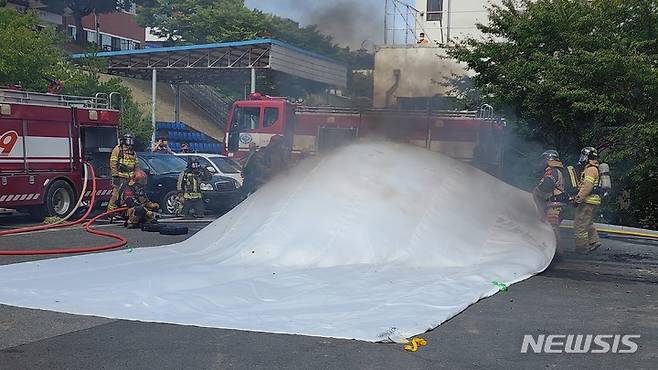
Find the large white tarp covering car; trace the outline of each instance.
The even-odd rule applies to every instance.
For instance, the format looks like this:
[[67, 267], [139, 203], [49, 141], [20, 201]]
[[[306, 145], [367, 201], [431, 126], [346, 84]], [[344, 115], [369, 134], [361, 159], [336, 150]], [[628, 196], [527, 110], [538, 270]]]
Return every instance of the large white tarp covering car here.
[[430, 330], [484, 297], [490, 296], [500, 289], [492, 282], [515, 283], [544, 270], [554, 255], [555, 243], [551, 227], [539, 221], [531, 195], [461, 162], [413, 146], [379, 141], [352, 144], [322, 157], [306, 160], [273, 180], [232, 211], [180, 244], [37, 261], [0, 267], [0, 304], [133, 320], [377, 341], [397, 340]]

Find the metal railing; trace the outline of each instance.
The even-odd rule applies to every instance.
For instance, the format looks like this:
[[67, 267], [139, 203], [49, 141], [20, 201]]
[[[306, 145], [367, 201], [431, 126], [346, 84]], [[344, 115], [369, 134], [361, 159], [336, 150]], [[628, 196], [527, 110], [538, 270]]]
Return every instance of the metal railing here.
[[180, 87], [181, 95], [202, 111], [215, 122], [221, 125], [225, 121], [232, 102], [209, 86], [203, 85], [181, 85]]
[[0, 102], [7, 103], [14, 103], [40, 105], [59, 106], [98, 109], [113, 109], [112, 101], [118, 93], [114, 92], [109, 94], [101, 93], [97, 93], [94, 97], [57, 94], [31, 92], [19, 90], [5, 89], [0, 89]]
[[347, 107], [317, 106], [313, 107], [305, 106], [301, 106], [297, 108], [297, 112], [302, 113], [328, 114], [365, 115], [413, 116], [424, 116], [449, 117], [463, 117], [474, 118], [478, 117], [478, 111], [470, 111], [464, 110], [460, 111], [456, 110], [406, 110], [386, 108], [371, 108], [363, 109]]

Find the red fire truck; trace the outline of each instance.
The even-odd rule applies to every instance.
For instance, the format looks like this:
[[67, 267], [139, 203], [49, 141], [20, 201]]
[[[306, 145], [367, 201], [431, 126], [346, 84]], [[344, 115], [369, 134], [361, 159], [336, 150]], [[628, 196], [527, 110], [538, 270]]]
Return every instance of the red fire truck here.
[[505, 124], [504, 120], [495, 118], [492, 107], [485, 105], [478, 111], [448, 111], [346, 108], [342, 107], [307, 107], [296, 104], [284, 98], [264, 96], [257, 93], [251, 95], [248, 100], [236, 101], [230, 109], [226, 126], [225, 149], [227, 155], [240, 159], [248, 152], [250, 143], [254, 143], [259, 147], [265, 146], [273, 135], [282, 135], [287, 146], [294, 153], [319, 151], [330, 148], [352, 137], [376, 134], [385, 135], [391, 139], [407, 142], [449, 155], [454, 158], [473, 163], [493, 174], [498, 173], [502, 160], [502, 137]]
[[28, 92], [19, 90], [0, 89], [0, 208], [15, 209], [28, 212], [36, 219], [42, 219], [47, 216], [64, 216], [74, 208], [80, 196], [90, 196], [90, 190], [82, 195], [85, 170], [84, 161], [93, 164], [97, 177], [97, 201], [107, 202], [111, 193], [111, 183], [109, 169], [109, 157], [112, 149], [117, 143], [120, 111], [112, 109], [111, 102], [118, 99], [118, 93], [98, 94], [94, 97], [82, 97]]

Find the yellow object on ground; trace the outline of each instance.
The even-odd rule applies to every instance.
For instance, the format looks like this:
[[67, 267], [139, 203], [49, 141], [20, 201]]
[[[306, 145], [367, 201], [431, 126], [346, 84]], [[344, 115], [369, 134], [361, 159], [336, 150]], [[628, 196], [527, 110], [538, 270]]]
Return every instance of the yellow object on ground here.
[[49, 216], [51, 217], [46, 217], [43, 222], [43, 224], [55, 224], [60, 223], [61, 220], [62, 219], [56, 216]]
[[423, 338], [417, 337], [413, 337], [415, 338], [411, 339], [410, 343], [403, 346], [404, 350], [412, 352], [416, 352], [421, 346], [423, 346], [427, 345], [427, 341]]

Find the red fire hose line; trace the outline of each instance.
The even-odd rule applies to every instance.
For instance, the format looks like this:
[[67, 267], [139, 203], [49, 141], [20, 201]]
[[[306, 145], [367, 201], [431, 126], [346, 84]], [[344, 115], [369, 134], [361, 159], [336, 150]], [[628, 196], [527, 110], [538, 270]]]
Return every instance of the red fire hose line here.
[[[92, 186], [91, 197], [88, 208], [86, 212], [81, 218], [76, 221], [50, 225], [42, 225], [20, 228], [9, 230], [4, 231], [0, 231], [0, 236], [10, 235], [24, 233], [26, 232], [39, 231], [65, 227], [76, 225], [82, 223], [89, 215], [93, 209], [93, 204], [95, 203], [96, 191], [96, 183], [95, 172], [93, 166], [87, 163], [84, 163], [89, 166], [92, 178]], [[82, 193], [81, 196], [85, 196]]]
[[[85, 231], [98, 236], [116, 239], [117, 241], [113, 243], [96, 247], [90, 247], [67, 249], [29, 250], [0, 250], [0, 255], [12, 255], [16, 256], [23, 255], [41, 255], [66, 254], [85, 253], [103, 251], [119, 248], [125, 246], [129, 241], [122, 236], [113, 233], [101, 231], [92, 228], [92, 224], [100, 218], [113, 214], [126, 211], [128, 208], [119, 208], [101, 214], [96, 216], [86, 223], [84, 227]], [[96, 180], [93, 166], [89, 165], [92, 176], [92, 190], [91, 194], [90, 205], [84, 215], [76, 221], [53, 225], [43, 225], [9, 230], [0, 232], [0, 236], [17, 234], [21, 233], [73, 226], [84, 222], [91, 212], [95, 203], [96, 187]]]

